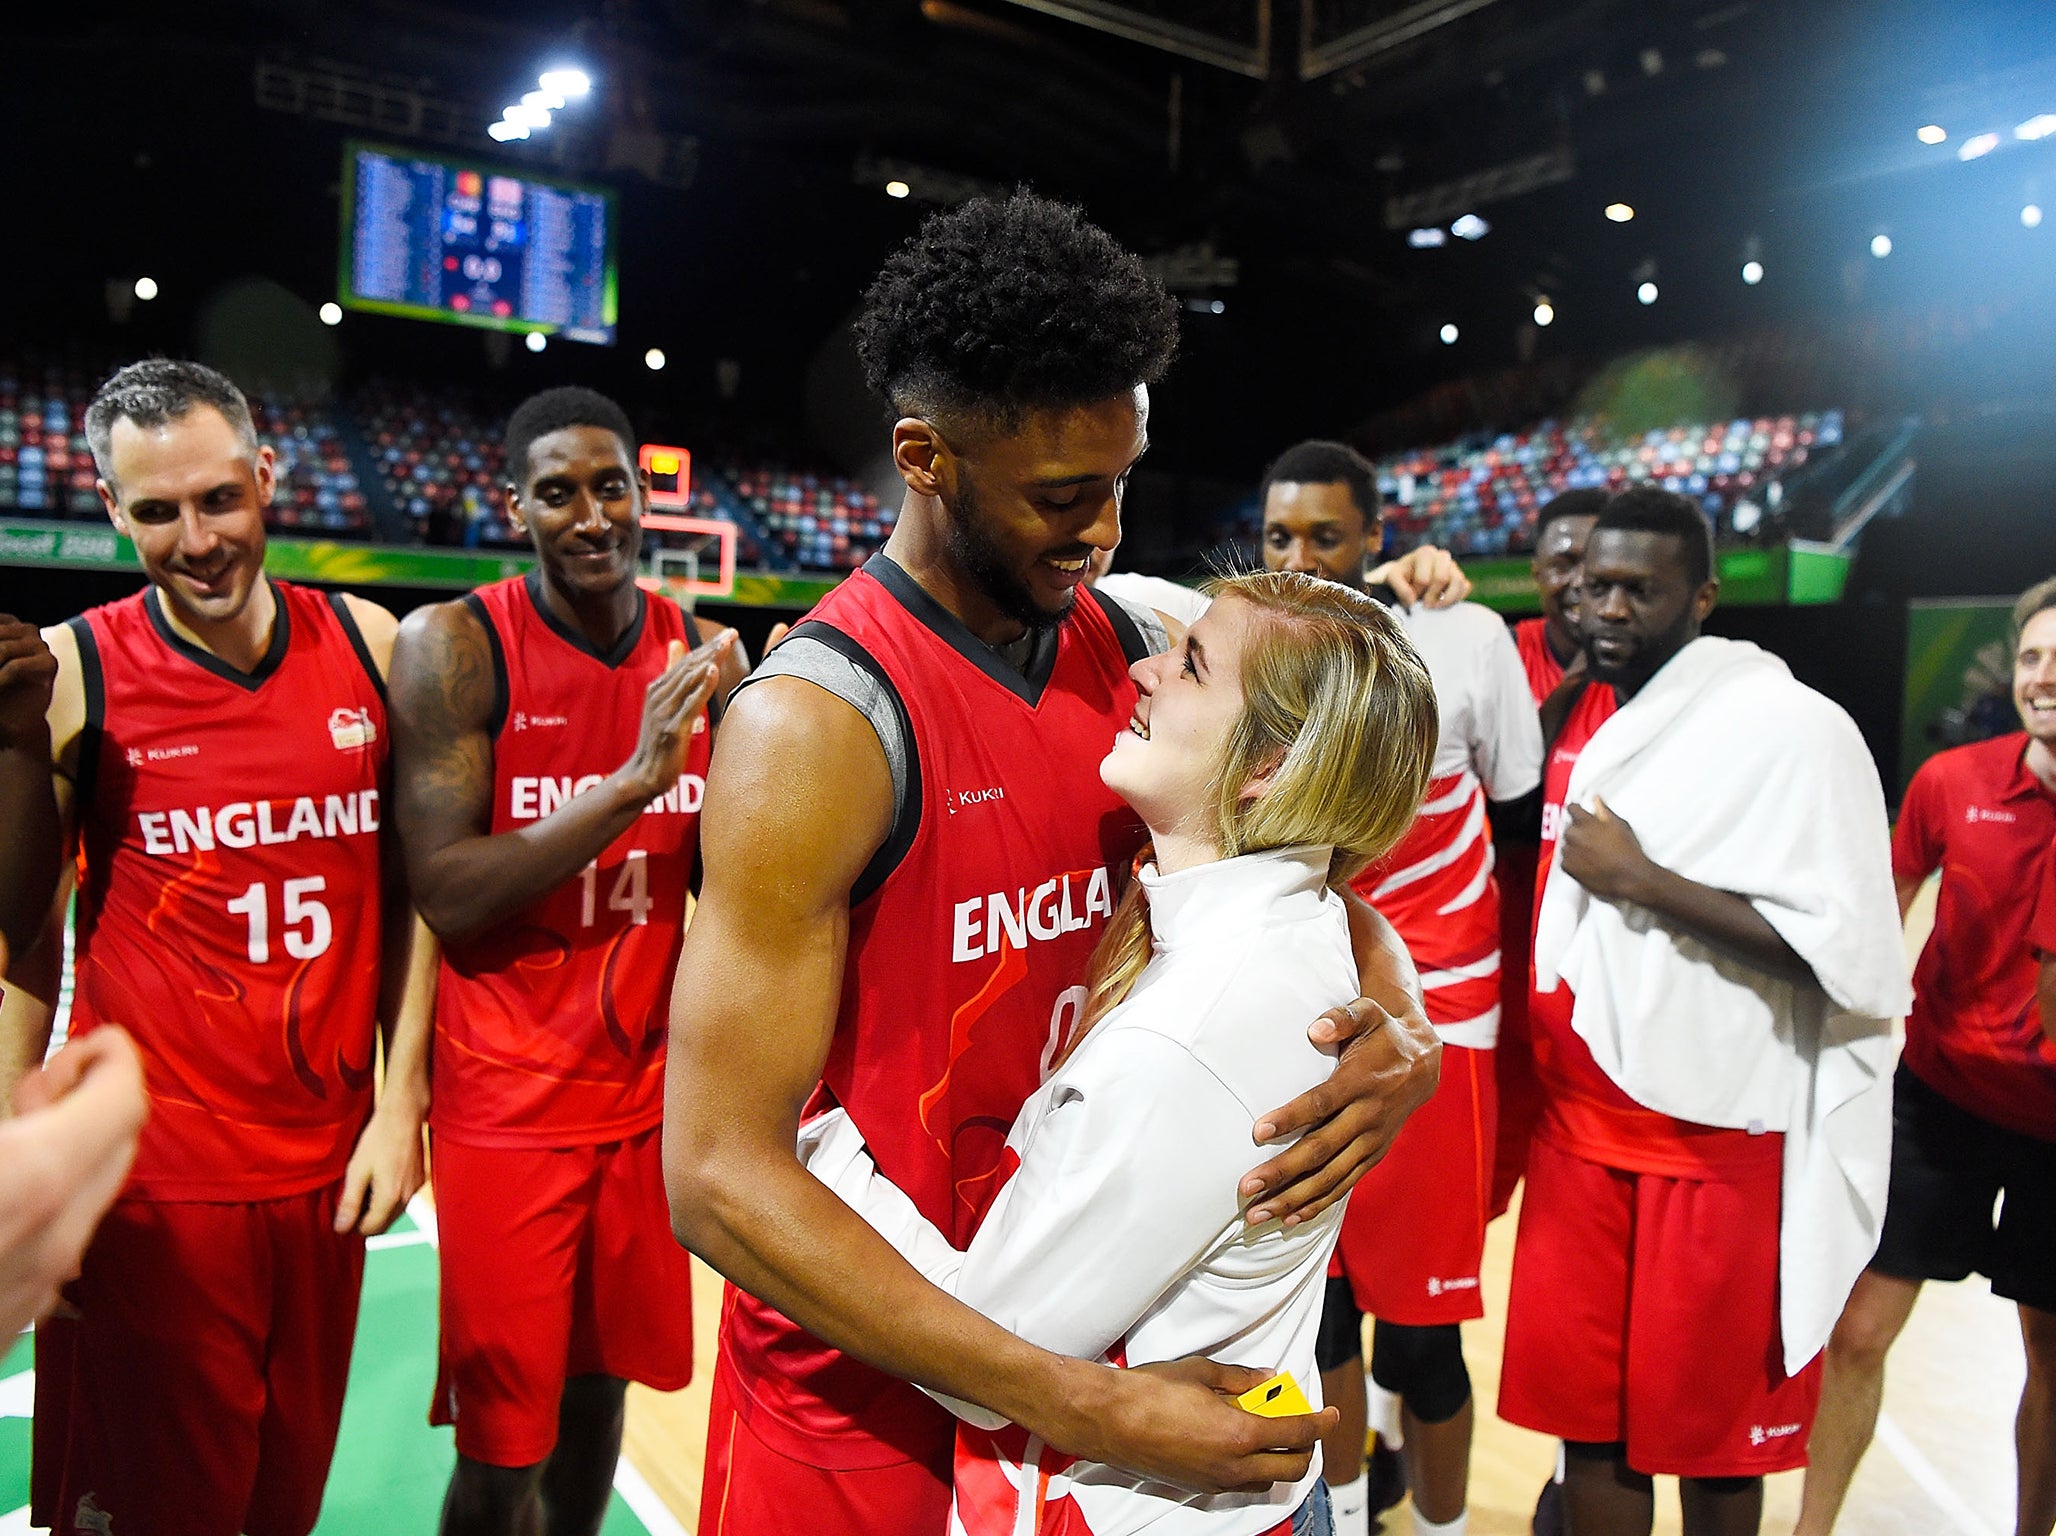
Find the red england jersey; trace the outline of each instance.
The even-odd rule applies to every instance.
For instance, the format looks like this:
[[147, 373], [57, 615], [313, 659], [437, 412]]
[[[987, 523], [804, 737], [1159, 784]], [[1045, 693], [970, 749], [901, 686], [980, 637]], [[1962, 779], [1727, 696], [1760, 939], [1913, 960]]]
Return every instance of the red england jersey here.
[[1519, 621], [1514, 627], [1514, 638], [1535, 704], [1539, 708], [1566, 676], [1564, 666], [1557, 661], [1547, 642], [1545, 618], [1537, 616]]
[[73, 1033], [118, 1023], [136, 1037], [152, 1104], [127, 1195], [157, 1201], [252, 1201], [302, 1193], [340, 1177], [370, 1108], [380, 956], [380, 836], [388, 747], [383, 687], [343, 599], [272, 581], [277, 608], [269, 648], [254, 672], [245, 675], [171, 630], [155, 588], [73, 618], [86, 700], [77, 807], [85, 873], [79, 890]]
[[2028, 928], [2056, 828], [2056, 801], [2024, 765], [2027, 735], [2018, 732], [1942, 752], [1922, 763], [1905, 795], [1893, 840], [1894, 874], [1915, 881], [1941, 869], [1933, 931], [1915, 967], [1915, 1000], [1907, 1021], [1903, 1059], [1909, 1070], [1950, 1102], [1994, 1124], [2041, 1139], [2056, 1142], [2056, 1052], [2041, 1032], [2036, 996], [2038, 970]]
[[[444, 945], [434, 1030], [431, 1124], [436, 1134], [478, 1146], [565, 1147], [595, 1145], [636, 1135], [660, 1122], [669, 991], [680, 948], [711, 739], [704, 713], [695, 723], [683, 773], [677, 783], [579, 874], [477, 936]], [[464, 599], [486, 630], [501, 683], [493, 720], [492, 836], [528, 827], [615, 771], [637, 747], [647, 686], [666, 668], [669, 642], [698, 643], [692, 621], [671, 601], [638, 593], [639, 615], [605, 655], [543, 608], [536, 575], [486, 585]]]
[[[855, 1119], [881, 1171], [960, 1247], [967, 1241], [1003, 1179], [1002, 1154], [1012, 1123], [1077, 1024], [1089, 956], [1145, 835], [1135, 814], [1101, 783], [1097, 769], [1137, 703], [1121, 629], [1086, 588], [1059, 630], [1045, 677], [1022, 677], [890, 561], [881, 555], [827, 596], [795, 636], [814, 634], [875, 673], [897, 694], [918, 759], [905, 815], [886, 848], [905, 848], [876, 889], [855, 891], [838, 1023], [814, 1107], [837, 1102]], [[724, 1348], [741, 1385], [739, 1410], [761, 1438], [812, 1466], [847, 1470], [949, 1455], [954, 1420], [912, 1387], [837, 1353], [754, 1298], [733, 1292], [724, 1320]]]
[[[1572, 1024], [1574, 996], [1566, 983], [1549, 992], [1531, 991], [1529, 1021], [1536, 1072], [1545, 1092], [1536, 1136], [1578, 1156], [1611, 1167], [1672, 1177], [1717, 1180], [1780, 1167], [1782, 1137], [1699, 1125], [1659, 1113], [1634, 1101], [1605, 1074]], [[1613, 687], [1594, 681], [1584, 687], [1547, 753], [1544, 769], [1537, 913], [1564, 823], [1569, 780], [1580, 753], [1619, 706]]]

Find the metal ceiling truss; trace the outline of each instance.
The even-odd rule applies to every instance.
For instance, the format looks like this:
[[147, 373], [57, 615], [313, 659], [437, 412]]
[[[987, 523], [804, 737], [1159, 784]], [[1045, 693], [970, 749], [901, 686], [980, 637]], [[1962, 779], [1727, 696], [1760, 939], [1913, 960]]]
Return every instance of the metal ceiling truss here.
[[1246, 0], [1250, 25], [1238, 35], [1199, 28], [1169, 19], [1133, 5], [1106, 0], [1010, 0], [1016, 4], [1255, 79], [1270, 77], [1273, 0]]
[[1303, 80], [1313, 80], [1366, 61], [1493, 4], [1496, 0], [1396, 0], [1383, 0], [1371, 9], [1388, 10], [1389, 14], [1345, 30], [1333, 26], [1333, 15], [1324, 18], [1323, 11], [1338, 13], [1351, 9], [1362, 12], [1364, 5], [1322, 4], [1320, 0], [1302, 0], [1299, 74]]
[[[1496, 0], [1368, 0], [1300, 0], [1300, 44], [1297, 70], [1302, 79], [1313, 80], [1366, 61], [1493, 4]], [[1009, 0], [1015, 4], [1259, 80], [1271, 76], [1274, 0], [1246, 0], [1248, 26], [1233, 29], [1190, 25], [1138, 4], [1104, 0]], [[1175, 0], [1155, 0], [1159, 9], [1194, 9]], [[1239, 13], [1240, 4], [1215, 9]]]

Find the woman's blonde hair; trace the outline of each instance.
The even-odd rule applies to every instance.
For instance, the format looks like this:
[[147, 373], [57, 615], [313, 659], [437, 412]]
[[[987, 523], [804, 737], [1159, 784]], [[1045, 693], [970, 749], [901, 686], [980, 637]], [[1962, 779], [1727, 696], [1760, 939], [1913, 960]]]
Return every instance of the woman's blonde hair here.
[[[1226, 741], [1213, 780], [1214, 840], [1224, 858], [1297, 845], [1331, 845], [1330, 883], [1345, 882], [1394, 846], [1411, 825], [1425, 791], [1440, 728], [1437, 705], [1426, 667], [1390, 611], [1354, 588], [1298, 573], [1261, 572], [1211, 580], [1204, 589], [1213, 600], [1245, 603], [1254, 617], [1241, 659], [1242, 710]], [[1125, 997], [1152, 954], [1146, 897], [1139, 879], [1131, 882], [1095, 949], [1088, 976], [1089, 995], [1076, 1038]], [[1245, 793], [1259, 777], [1266, 781], [1261, 794]]]

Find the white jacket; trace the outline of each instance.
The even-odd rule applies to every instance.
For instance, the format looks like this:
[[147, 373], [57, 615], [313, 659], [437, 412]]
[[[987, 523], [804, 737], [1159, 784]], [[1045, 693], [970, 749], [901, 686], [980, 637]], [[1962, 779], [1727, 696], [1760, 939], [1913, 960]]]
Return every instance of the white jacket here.
[[[1360, 988], [1343, 902], [1325, 888], [1329, 850], [1298, 848], [1245, 856], [1162, 876], [1144, 869], [1157, 952], [1126, 1000], [1106, 1015], [1021, 1110], [1006, 1145], [1021, 1161], [961, 1254], [873, 1166], [853, 1122], [839, 1109], [802, 1127], [801, 1160], [934, 1282], [1024, 1339], [1064, 1355], [1103, 1360], [1119, 1349], [1130, 1366], [1202, 1353], [1222, 1362], [1291, 1371], [1316, 1407], [1320, 1402], [1315, 1350], [1327, 1269], [1344, 1206], [1292, 1228], [1245, 1228], [1239, 1180], [1278, 1149], [1254, 1144], [1255, 1119], [1327, 1079], [1334, 1061], [1306, 1038], [1320, 1013], [1355, 999]], [[1195, 1495], [1084, 1462], [1049, 1479], [1047, 1498], [1074, 1497], [1095, 1536], [1147, 1531], [1153, 1536], [1254, 1536], [1282, 1522], [1310, 1493], [1319, 1458], [1306, 1478], [1256, 1494]], [[1043, 1448], [1033, 1439], [1004, 1470], [1007, 1499], [1034, 1500]], [[942, 1400], [969, 1423], [991, 1431], [1005, 1422], [972, 1405]], [[974, 1495], [959, 1455], [958, 1501]]]

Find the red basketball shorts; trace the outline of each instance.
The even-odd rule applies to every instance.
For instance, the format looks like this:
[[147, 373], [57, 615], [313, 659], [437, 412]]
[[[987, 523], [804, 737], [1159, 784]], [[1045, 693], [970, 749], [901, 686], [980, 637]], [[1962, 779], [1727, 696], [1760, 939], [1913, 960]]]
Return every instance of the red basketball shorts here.
[[797, 1460], [759, 1436], [739, 1409], [743, 1390], [724, 1349], [718, 1360], [712, 1388], [698, 1536], [758, 1536], [762, 1533], [805, 1532], [810, 1536], [946, 1536], [951, 1502], [951, 1442], [943, 1440], [939, 1457], [855, 1470], [827, 1470]]
[[1571, 1155], [1539, 1137], [1532, 1146], [1515, 1251], [1498, 1412], [1511, 1423], [1570, 1441], [1625, 1442], [1628, 1465], [1643, 1473], [1706, 1477], [1756, 1476], [1801, 1467], [1819, 1396], [1819, 1357], [1793, 1378], [1784, 1376], [1777, 1309], [1780, 1182], [1776, 1166], [1728, 1182], [1679, 1179], [1614, 1169]]
[[45, 1321], [37, 1329], [31, 1523], [61, 1532], [107, 1530], [175, 1536], [307, 1536], [318, 1516], [341, 1417], [365, 1258], [362, 1238], [332, 1232], [341, 1181], [304, 1194], [253, 1203], [119, 1202], [110, 1211], [85, 1254], [81, 1274], [64, 1294], [79, 1315]]
[[662, 1176], [658, 1128], [620, 1142], [564, 1149], [479, 1148], [437, 1137], [432, 1146], [441, 1267], [441, 1367], [430, 1422], [454, 1424], [458, 1453], [489, 1465], [524, 1468], [545, 1461], [556, 1444], [561, 1396], [567, 1378], [596, 1374], [637, 1381], [666, 1392], [686, 1385], [692, 1366], [690, 1258], [672, 1235]]
[[1350, 1197], [1337, 1248], [1340, 1273], [1348, 1279], [1359, 1310], [1381, 1320], [1407, 1326], [1429, 1326], [1463, 1321], [1484, 1315], [1479, 1279], [1493, 1163], [1497, 1094], [1493, 1051], [1445, 1044], [1438, 1090], [1405, 1124], [1386, 1157], [1361, 1180]]

